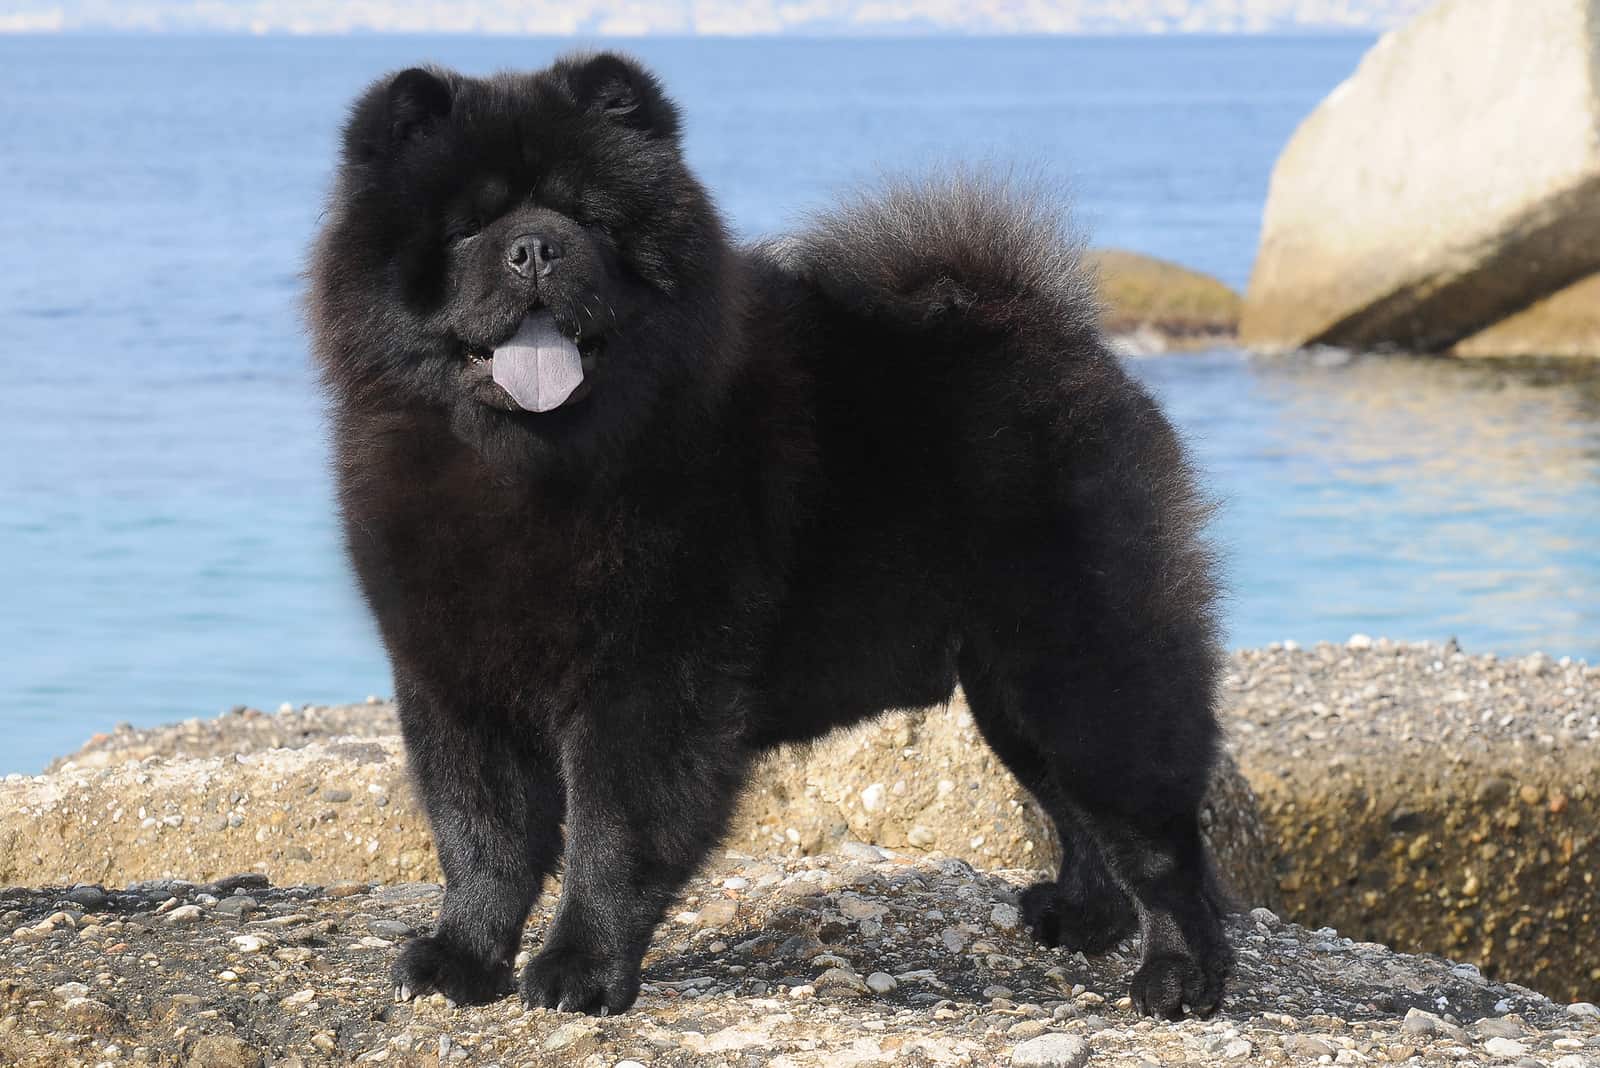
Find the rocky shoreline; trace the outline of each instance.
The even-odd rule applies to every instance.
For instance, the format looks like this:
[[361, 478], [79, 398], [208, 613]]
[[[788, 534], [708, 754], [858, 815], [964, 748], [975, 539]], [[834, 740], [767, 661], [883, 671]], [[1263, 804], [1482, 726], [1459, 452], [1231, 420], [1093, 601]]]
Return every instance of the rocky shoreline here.
[[[1600, 669], [1538, 655], [1512, 660], [1358, 636], [1345, 644], [1244, 650], [1233, 656], [1224, 690], [1232, 760], [1219, 773], [1207, 813], [1211, 842], [1246, 906], [1266, 904], [1305, 927], [1247, 910], [1234, 921], [1242, 971], [1223, 1017], [1169, 1027], [1136, 1020], [1122, 1004], [1134, 948], [1089, 962], [1036, 947], [1015, 927], [1015, 890], [1053, 862], [1054, 842], [1030, 801], [978, 743], [963, 705], [898, 716], [764, 765], [721, 856], [694, 884], [651, 955], [641, 1011], [611, 1022], [520, 1011], [511, 1001], [476, 1009], [389, 1006], [384, 975], [396, 943], [430, 921], [438, 877], [425, 824], [411, 799], [390, 704], [255, 711], [99, 736], [43, 774], [0, 781], [0, 881], [31, 888], [0, 891], [0, 1063], [294, 1064], [372, 1062], [499, 1064], [974, 1064], [1369, 1063], [1489, 1063], [1600, 1068], [1600, 1021], [1580, 1006], [1600, 991], [1593, 853], [1600, 816]], [[1399, 953], [1375, 942], [1443, 953], [1457, 961]], [[551, 903], [546, 897], [529, 928], [530, 949]]]

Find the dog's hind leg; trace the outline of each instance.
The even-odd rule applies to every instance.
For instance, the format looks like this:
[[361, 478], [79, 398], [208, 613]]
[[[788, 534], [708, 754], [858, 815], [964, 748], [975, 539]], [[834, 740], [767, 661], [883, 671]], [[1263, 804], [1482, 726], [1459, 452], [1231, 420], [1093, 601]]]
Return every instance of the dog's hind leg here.
[[[1232, 959], [1221, 925], [1222, 912], [1200, 834], [1199, 811], [1212, 764], [1217, 729], [1211, 709], [1209, 649], [1199, 648], [1193, 665], [1147, 663], [1151, 646], [1113, 638], [1116, 627], [1102, 618], [1103, 630], [1070, 638], [1039, 618], [990, 630], [963, 650], [964, 673], [984, 735], [1064, 826], [1081, 827], [1085, 836], [1063, 834], [1063, 849], [1078, 848], [1068, 859], [1054, 899], [1058, 939], [1068, 909], [1082, 909], [1067, 937], [1109, 939], [1120, 931], [1120, 918], [1104, 885], [1107, 875], [1133, 902], [1142, 941], [1142, 964], [1130, 983], [1133, 1002], [1143, 1013], [1177, 1020], [1187, 1011], [1205, 1017], [1219, 1008]], [[1039, 889], [1023, 902], [1048, 931], [1049, 893]]]
[[1050, 760], [1017, 728], [1005, 703], [1006, 692], [969, 652], [960, 657], [960, 678], [976, 725], [990, 747], [1023, 786], [1028, 789], [1054, 823], [1062, 855], [1057, 879], [1035, 883], [1022, 893], [1020, 903], [1023, 920], [1036, 939], [1045, 945], [1092, 954], [1104, 953], [1138, 930], [1138, 918], [1130, 899], [1108, 870], [1095, 837], [1053, 782]]

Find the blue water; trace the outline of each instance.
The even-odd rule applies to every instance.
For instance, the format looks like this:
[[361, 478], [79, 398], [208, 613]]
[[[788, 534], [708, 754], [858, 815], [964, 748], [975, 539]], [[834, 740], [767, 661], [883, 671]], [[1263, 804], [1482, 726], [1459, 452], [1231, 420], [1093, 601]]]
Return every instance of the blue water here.
[[[539, 40], [450, 38], [0, 38], [0, 590], [0, 771], [31, 770], [116, 721], [156, 722], [248, 704], [348, 700], [389, 690], [386, 666], [339, 557], [326, 474], [326, 447], [297, 307], [303, 252], [317, 219], [342, 109], [362, 84], [384, 70], [428, 59], [476, 71], [541, 64], [566, 45]], [[1265, 361], [1219, 352], [1136, 362], [1193, 437], [1224, 506], [1216, 527], [1231, 573], [1230, 638], [1237, 644], [1342, 638], [1357, 630], [1409, 638], [1459, 637], [1470, 649], [1600, 656], [1600, 560], [1591, 531], [1600, 512], [1600, 379], [1592, 372], [1472, 367], [1426, 361]], [[645, 42], [631, 46], [658, 69], [687, 112], [687, 153], [741, 232], [764, 232], [879, 170], [978, 160], [1043, 172], [1072, 190], [1080, 223], [1096, 241], [1166, 256], [1245, 285], [1272, 160], [1300, 117], [1356, 64], [1366, 39], [1150, 39]]]

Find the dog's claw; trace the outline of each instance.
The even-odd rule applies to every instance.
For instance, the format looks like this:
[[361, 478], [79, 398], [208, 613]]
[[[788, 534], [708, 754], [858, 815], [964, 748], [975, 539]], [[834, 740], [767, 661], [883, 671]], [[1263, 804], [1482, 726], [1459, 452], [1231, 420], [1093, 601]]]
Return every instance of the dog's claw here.
[[394, 994], [394, 999], [396, 1003], [401, 1003], [411, 1001], [414, 993], [408, 984], [400, 984], [395, 987]]

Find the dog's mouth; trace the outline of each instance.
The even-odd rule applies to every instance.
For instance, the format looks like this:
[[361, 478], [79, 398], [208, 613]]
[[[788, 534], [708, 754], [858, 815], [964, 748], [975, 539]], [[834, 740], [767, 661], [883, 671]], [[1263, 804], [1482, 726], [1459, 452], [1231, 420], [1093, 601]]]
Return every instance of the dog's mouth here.
[[504, 409], [538, 413], [549, 412], [587, 397], [597, 361], [595, 343], [584, 344], [561, 328], [547, 308], [527, 314], [511, 337], [493, 347], [468, 345], [466, 352], [469, 370], [481, 399]]

